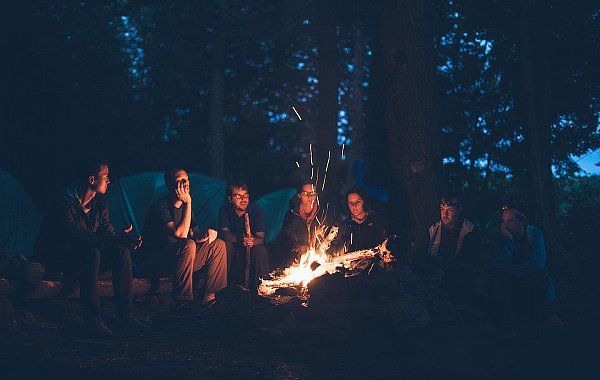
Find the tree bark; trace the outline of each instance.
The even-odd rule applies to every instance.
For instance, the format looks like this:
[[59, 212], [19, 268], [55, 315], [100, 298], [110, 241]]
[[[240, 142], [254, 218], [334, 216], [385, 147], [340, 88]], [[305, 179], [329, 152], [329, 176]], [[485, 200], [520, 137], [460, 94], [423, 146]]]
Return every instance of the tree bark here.
[[408, 222], [406, 228], [410, 229], [409, 238], [413, 241], [436, 219], [439, 199], [439, 178], [441, 171], [439, 110], [434, 73], [432, 39], [427, 26], [429, 22], [429, 11], [423, 1], [415, 0], [384, 1], [382, 28], [382, 50], [384, 71], [385, 109], [384, 114], [393, 173], [400, 191], [404, 211], [398, 210], [395, 214], [397, 218], [405, 218]]
[[[329, 150], [334, 158], [337, 145], [337, 116], [338, 112], [337, 93], [338, 86], [337, 65], [337, 28], [336, 8], [337, 0], [317, 2], [317, 13], [315, 21], [318, 52], [317, 62], [318, 74], [318, 87], [319, 91], [318, 100], [318, 112], [317, 123], [313, 125], [314, 130], [313, 136], [316, 140], [314, 145], [315, 159], [315, 167], [321, 166], [321, 179], [327, 160]], [[335, 167], [330, 164], [327, 183], [327, 187], [331, 192], [335, 187], [335, 181], [330, 181]]]
[[534, 223], [540, 226], [544, 232], [545, 241], [551, 257], [558, 258], [562, 261], [564, 249], [561, 245], [558, 236], [556, 224], [556, 208], [550, 149], [551, 127], [551, 116], [548, 104], [548, 98], [549, 94], [547, 81], [550, 74], [548, 69], [549, 49], [549, 29], [547, 23], [548, 11], [546, 3], [534, 0], [528, 0], [519, 2], [520, 47], [519, 51], [521, 83], [521, 113], [524, 124], [527, 166], [526, 167], [527, 203], [529, 207], [529, 219]]

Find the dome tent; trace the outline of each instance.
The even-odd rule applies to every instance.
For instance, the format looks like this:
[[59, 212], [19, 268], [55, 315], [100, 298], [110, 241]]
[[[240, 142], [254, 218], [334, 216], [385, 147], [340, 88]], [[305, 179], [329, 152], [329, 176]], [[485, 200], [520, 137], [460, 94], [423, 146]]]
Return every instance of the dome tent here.
[[18, 254], [22, 254], [28, 256], [33, 254], [33, 249], [35, 238], [41, 222], [41, 215], [37, 208], [21, 184], [10, 174], [0, 170], [0, 254], [6, 254], [12, 256]]

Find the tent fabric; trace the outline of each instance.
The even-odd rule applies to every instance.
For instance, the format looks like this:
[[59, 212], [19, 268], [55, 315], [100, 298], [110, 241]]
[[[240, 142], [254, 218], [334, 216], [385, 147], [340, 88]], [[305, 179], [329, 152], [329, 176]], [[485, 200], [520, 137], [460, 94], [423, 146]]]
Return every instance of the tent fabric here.
[[31, 255], [33, 252], [34, 241], [41, 222], [41, 216], [37, 208], [24, 189], [21, 185], [13, 176], [6, 172], [0, 170], [0, 254], [5, 254], [13, 256], [17, 254]]
[[[116, 229], [125, 229], [131, 224], [137, 234], [141, 233], [145, 217], [152, 203], [166, 195], [168, 191], [164, 183], [163, 172], [145, 172], [121, 178], [112, 182], [107, 193], [111, 218], [112, 222]], [[218, 222], [219, 210], [225, 201], [227, 183], [222, 180], [197, 173], [189, 173], [191, 194], [193, 199], [192, 206], [198, 224], [202, 227], [218, 229]], [[268, 194], [256, 201], [265, 211], [269, 229], [267, 236], [267, 241], [273, 240], [280, 232], [284, 216], [289, 207], [289, 199], [295, 193], [295, 189], [285, 189]]]

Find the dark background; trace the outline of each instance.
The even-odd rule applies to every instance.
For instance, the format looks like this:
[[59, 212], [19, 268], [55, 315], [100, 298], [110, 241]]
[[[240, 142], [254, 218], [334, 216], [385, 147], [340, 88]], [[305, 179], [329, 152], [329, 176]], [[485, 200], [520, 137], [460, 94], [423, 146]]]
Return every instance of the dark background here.
[[111, 161], [112, 178], [144, 171], [164, 170], [176, 166], [225, 179], [244, 177], [255, 197], [295, 184], [310, 173], [309, 144], [322, 177], [328, 150], [332, 154], [326, 189], [332, 199], [341, 199], [347, 189], [356, 184], [367, 187], [375, 206], [387, 210], [395, 233], [411, 237], [436, 218], [438, 197], [449, 190], [463, 196], [466, 214], [492, 235], [496, 233], [499, 204], [508, 197], [527, 200], [533, 222], [543, 227], [554, 256], [569, 261], [574, 253], [596, 255], [593, 233], [600, 227], [600, 184], [598, 176], [582, 171], [577, 163], [600, 148], [598, 123], [600, 11], [595, 1], [438, 1], [429, 3], [416, 1], [120, 1], [24, 1], [5, 6], [2, 23], [2, 125], [0, 167], [18, 178], [41, 209], [45, 194], [70, 182], [77, 159], [90, 152], [103, 152]]

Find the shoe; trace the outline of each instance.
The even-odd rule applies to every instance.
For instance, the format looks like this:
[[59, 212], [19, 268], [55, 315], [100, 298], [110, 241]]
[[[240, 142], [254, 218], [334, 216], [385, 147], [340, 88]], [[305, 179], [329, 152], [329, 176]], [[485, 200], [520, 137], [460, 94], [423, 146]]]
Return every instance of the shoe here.
[[190, 315], [194, 314], [194, 309], [191, 301], [176, 301], [171, 303], [169, 313], [173, 315]]
[[99, 318], [96, 318], [91, 320], [87, 323], [87, 327], [90, 334], [96, 337], [113, 337], [113, 333], [106, 325], [103, 320]]
[[128, 328], [139, 331], [146, 331], [150, 330], [150, 326], [141, 321], [140, 319], [130, 312], [118, 318], [117, 320], [121, 327]]
[[212, 298], [212, 299], [205, 301], [202, 302], [202, 307], [205, 309], [209, 309], [213, 307], [217, 302], [215, 298]]

